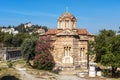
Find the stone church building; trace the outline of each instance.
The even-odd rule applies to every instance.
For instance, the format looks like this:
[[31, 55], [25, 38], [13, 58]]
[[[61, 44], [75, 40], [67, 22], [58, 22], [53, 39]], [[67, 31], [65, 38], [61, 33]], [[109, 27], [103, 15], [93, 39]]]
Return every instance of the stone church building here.
[[58, 28], [56, 29], [49, 29], [46, 33], [46, 35], [50, 35], [52, 38], [53, 43], [54, 47], [53, 53], [52, 54], [56, 64], [56, 66], [59, 66], [63, 68], [63, 69], [66, 68], [78, 68], [76, 67], [83, 68], [87, 68], [87, 54], [86, 54], [88, 50], [88, 41], [90, 40], [94, 40], [94, 35], [93, 35], [87, 31], [88, 30], [82, 28], [78, 29], [76, 26], [76, 24], [77, 20], [75, 16], [68, 12], [66, 12], [62, 14], [58, 19]]

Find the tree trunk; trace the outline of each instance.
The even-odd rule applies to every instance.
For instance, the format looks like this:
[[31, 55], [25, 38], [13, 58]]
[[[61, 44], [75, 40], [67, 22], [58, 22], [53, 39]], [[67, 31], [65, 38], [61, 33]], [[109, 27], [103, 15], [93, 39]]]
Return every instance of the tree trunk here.
[[112, 65], [112, 77], [115, 77], [116, 73], [115, 75], [117, 68], [118, 67], [113, 67]]
[[30, 57], [30, 55], [28, 55], [26, 63], [28, 66], [31, 66], [30, 61], [29, 63]]

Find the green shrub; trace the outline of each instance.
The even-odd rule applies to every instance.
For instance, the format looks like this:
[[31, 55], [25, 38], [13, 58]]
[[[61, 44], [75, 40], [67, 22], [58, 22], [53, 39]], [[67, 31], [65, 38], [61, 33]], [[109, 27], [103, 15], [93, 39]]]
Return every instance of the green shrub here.
[[7, 65], [9, 68], [12, 68], [13, 66], [12, 62], [8, 62]]
[[112, 75], [111, 70], [107, 69], [106, 69], [102, 70], [103, 75], [102, 73], [102, 75], [105, 77], [112, 77]]

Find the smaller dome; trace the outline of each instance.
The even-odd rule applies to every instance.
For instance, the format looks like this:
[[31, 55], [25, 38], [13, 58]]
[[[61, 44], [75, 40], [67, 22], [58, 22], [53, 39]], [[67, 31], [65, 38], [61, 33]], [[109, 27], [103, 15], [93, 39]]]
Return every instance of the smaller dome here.
[[76, 29], [76, 24], [77, 20], [76, 20], [75, 16], [68, 12], [66, 12], [62, 14], [58, 19], [58, 29]]
[[76, 20], [75, 16], [68, 12], [66, 12], [62, 14], [58, 19], [59, 20], [67, 18], [74, 19]]

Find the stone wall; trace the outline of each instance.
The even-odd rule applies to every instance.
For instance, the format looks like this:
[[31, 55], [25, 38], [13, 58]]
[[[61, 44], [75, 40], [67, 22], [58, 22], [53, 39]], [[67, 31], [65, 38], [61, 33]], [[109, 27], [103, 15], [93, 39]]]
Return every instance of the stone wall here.
[[69, 66], [69, 67], [74, 66], [80, 66], [81, 68], [86, 67], [87, 67], [87, 53], [86, 55], [87, 51], [87, 41], [79, 41], [81, 40], [73, 36], [60, 36], [58, 37], [57, 37], [55, 42], [54, 45], [54, 51], [53, 56], [56, 63], [57, 64], [60, 66], [64, 67]]
[[5, 47], [4, 48], [0, 48], [0, 60], [11, 60], [20, 59], [22, 55], [21, 56], [21, 51], [19, 47], [8, 47], [10, 48]]

